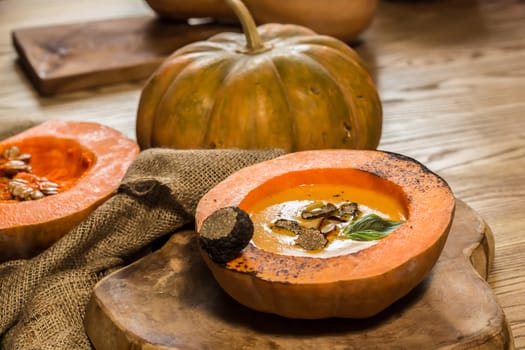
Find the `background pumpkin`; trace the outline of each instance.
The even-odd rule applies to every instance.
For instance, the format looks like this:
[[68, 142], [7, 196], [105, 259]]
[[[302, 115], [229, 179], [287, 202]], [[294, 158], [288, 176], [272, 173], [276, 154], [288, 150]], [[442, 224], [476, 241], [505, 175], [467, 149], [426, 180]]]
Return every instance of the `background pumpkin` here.
[[[330, 0], [329, 6], [322, 2], [315, 0], [283, 1], [274, 0], [245, 0], [246, 5], [253, 15], [255, 20], [258, 24], [275, 22], [280, 23], [291, 23], [306, 26], [321, 34], [331, 35], [345, 41], [352, 40], [368, 27], [373, 19], [377, 8], [378, 0]], [[190, 1], [180, 0], [146, 0], [149, 6], [162, 18], [179, 20], [194, 17], [212, 17], [222, 19], [235, 19], [234, 14], [223, 0], [194, 0]]]
[[319, 35], [307, 28], [295, 25], [267, 24], [257, 28], [247, 9], [237, 0], [227, 0], [240, 18], [245, 35], [234, 33], [222, 33], [207, 40], [188, 45], [178, 50], [150, 77], [141, 94], [136, 125], [137, 139], [141, 147], [206, 148], [282, 148], [288, 151], [327, 148], [373, 149], [377, 147], [381, 136], [382, 116], [381, 103], [372, 79], [356, 53], [345, 43], [332, 37]]

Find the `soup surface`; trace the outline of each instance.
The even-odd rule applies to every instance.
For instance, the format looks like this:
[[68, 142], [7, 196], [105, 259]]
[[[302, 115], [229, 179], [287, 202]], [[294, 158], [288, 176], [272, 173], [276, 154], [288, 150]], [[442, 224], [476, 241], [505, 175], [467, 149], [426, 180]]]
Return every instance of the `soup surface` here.
[[[329, 242], [324, 248], [316, 250], [306, 250], [296, 244], [297, 236], [286, 230], [276, 229], [271, 225], [278, 219], [284, 219], [297, 221], [304, 227], [314, 227], [319, 224], [320, 220], [303, 220], [301, 214], [304, 210], [320, 203], [331, 203], [337, 206], [349, 202], [358, 203], [359, 217], [369, 214], [376, 214], [385, 219], [396, 221], [404, 221], [406, 216], [404, 207], [396, 198], [383, 193], [379, 193], [371, 190], [348, 185], [332, 184], [312, 184], [292, 187], [265, 197], [243, 209], [249, 213], [254, 225], [254, 234], [251, 242], [259, 248], [275, 253], [285, 255], [319, 257], [330, 257], [352, 253], [365, 249], [377, 243], [379, 241], [357, 241], [336, 235], [327, 236]], [[349, 222], [336, 224], [341, 228]]]

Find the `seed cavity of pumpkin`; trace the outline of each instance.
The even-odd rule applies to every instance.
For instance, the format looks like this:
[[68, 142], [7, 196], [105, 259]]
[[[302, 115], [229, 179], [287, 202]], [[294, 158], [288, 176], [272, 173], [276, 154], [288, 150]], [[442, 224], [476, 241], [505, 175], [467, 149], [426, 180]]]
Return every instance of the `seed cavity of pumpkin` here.
[[22, 153], [17, 146], [10, 146], [3, 150], [0, 157], [0, 200], [10, 200], [25, 201], [41, 199], [47, 196], [58, 194], [60, 186], [44, 177], [39, 177], [32, 173], [32, 168], [30, 164], [32, 157], [30, 153]]

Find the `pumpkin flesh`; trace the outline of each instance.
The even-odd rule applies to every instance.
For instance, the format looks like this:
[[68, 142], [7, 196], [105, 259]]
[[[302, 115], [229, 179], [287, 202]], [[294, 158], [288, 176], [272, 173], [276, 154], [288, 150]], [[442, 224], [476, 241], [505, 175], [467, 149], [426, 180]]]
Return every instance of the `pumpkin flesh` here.
[[118, 132], [108, 127], [94, 123], [50, 120], [0, 142], [0, 151], [15, 145], [23, 152], [31, 154], [32, 175], [43, 177], [60, 185], [58, 194], [31, 201], [4, 200], [0, 202], [0, 260], [31, 257], [49, 246], [78, 224], [99, 205], [111, 195], [118, 185], [128, 167], [138, 154], [138, 145]]
[[257, 310], [295, 318], [314, 318], [337, 317], [366, 318], [375, 315], [412, 290], [431, 269], [437, 260], [446, 240], [452, 219], [455, 205], [454, 197], [446, 182], [417, 162], [395, 154], [376, 151], [326, 150], [297, 152], [241, 170], [219, 184], [202, 198], [197, 209], [196, 226], [198, 232], [203, 219], [220, 207], [233, 206], [249, 209], [268, 195], [289, 187], [305, 184], [350, 184], [389, 195], [406, 209], [406, 221], [392, 233], [372, 246], [354, 253], [327, 257], [309, 256], [290, 256], [273, 253], [250, 244], [242, 251], [239, 257], [223, 265], [214, 263], [201, 251], [203, 257], [218, 283], [225, 291], [242, 304]]

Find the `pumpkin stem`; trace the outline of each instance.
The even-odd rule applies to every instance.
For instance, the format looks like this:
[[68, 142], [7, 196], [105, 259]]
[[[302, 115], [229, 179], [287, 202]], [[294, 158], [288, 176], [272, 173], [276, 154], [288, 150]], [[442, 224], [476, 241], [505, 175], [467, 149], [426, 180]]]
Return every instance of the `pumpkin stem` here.
[[241, 24], [244, 33], [246, 37], [246, 50], [242, 52], [253, 54], [268, 50], [272, 47], [265, 44], [262, 40], [257, 30], [257, 27], [254, 20], [252, 16], [247, 8], [241, 0], [224, 0], [228, 5], [234, 12]]

